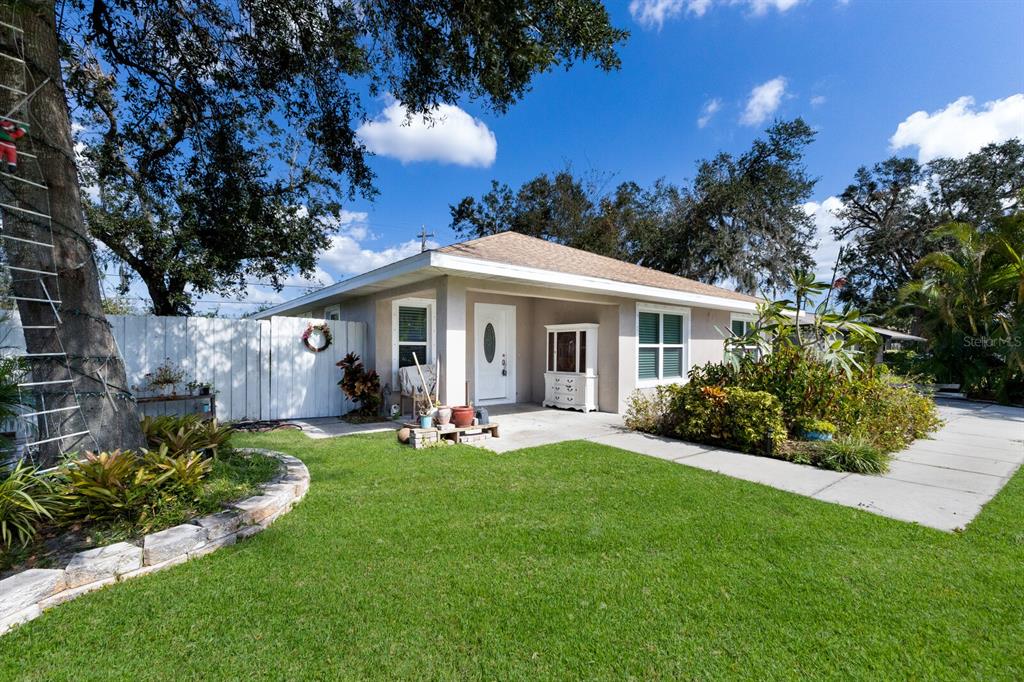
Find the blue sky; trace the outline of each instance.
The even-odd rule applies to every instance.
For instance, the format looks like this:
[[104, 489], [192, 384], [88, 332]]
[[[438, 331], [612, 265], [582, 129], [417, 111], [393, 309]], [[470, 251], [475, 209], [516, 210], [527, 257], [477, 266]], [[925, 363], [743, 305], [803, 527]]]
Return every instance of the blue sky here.
[[[456, 241], [447, 207], [464, 196], [485, 193], [492, 178], [516, 186], [541, 172], [557, 170], [569, 162], [576, 170], [615, 174], [613, 182], [634, 180], [646, 185], [661, 177], [682, 183], [692, 176], [697, 161], [723, 150], [740, 153], [773, 119], [803, 116], [819, 133], [805, 160], [811, 173], [820, 178], [811, 207], [823, 228], [857, 166], [877, 162], [895, 153], [927, 159], [935, 155], [962, 155], [987, 142], [1024, 133], [1024, 1], [937, 2], [848, 0], [625, 0], [607, 3], [615, 24], [632, 32], [621, 51], [622, 69], [606, 74], [587, 64], [540, 76], [524, 100], [500, 116], [473, 102], [451, 103], [434, 127], [399, 125], [401, 104], [381, 100], [376, 121], [362, 131], [368, 146], [380, 152], [372, 161], [381, 194], [374, 203], [357, 202], [348, 207], [351, 219], [321, 262], [320, 282], [328, 283], [419, 250], [414, 235], [425, 224], [440, 245]], [[283, 300], [302, 292], [289, 287], [279, 294], [254, 286], [247, 302]], [[822, 269], [836, 249], [826, 241], [821, 247]], [[222, 313], [244, 312], [252, 307], [222, 305]]]

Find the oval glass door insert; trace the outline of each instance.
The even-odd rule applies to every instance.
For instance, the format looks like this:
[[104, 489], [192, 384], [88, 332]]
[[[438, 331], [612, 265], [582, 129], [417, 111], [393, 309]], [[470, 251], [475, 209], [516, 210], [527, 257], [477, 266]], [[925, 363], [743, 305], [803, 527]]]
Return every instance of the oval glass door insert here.
[[484, 331], [484, 336], [483, 340], [484, 344], [484, 351], [486, 362], [489, 363], [493, 362], [496, 348], [496, 339], [494, 325], [488, 322]]

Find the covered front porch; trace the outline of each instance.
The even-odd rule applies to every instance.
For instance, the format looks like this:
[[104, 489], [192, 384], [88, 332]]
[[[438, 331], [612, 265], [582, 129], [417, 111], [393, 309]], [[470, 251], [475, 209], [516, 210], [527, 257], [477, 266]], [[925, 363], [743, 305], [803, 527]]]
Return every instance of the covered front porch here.
[[[518, 286], [486, 281], [445, 277], [410, 291], [399, 291], [376, 302], [376, 366], [383, 379], [400, 388], [399, 370], [414, 364], [413, 355], [422, 364], [439, 369], [439, 400], [446, 405], [471, 404], [491, 408], [507, 405], [533, 405], [538, 412], [542, 403], [553, 400], [552, 383], [557, 379], [560, 397], [589, 388], [588, 400], [579, 400], [581, 410], [617, 413], [624, 409], [620, 389], [621, 351], [623, 344], [631, 345], [633, 307], [621, 299], [579, 294], [533, 286]], [[571, 405], [575, 402], [561, 399], [556, 404]], [[632, 363], [627, 363], [627, 374], [632, 372]]]

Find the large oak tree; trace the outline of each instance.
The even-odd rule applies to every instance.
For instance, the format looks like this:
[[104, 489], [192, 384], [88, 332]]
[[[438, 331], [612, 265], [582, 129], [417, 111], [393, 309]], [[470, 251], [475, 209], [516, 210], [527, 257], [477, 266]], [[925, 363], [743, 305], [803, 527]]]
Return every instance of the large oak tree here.
[[[605, 70], [618, 67], [616, 47], [626, 34], [612, 26], [599, 0], [351, 0], [71, 0], [63, 6], [59, 26], [53, 0], [16, 0], [12, 16], [25, 30], [24, 50], [35, 83], [50, 79], [33, 100], [31, 140], [38, 148], [57, 224], [56, 253], [66, 315], [61, 338], [77, 364], [78, 383], [99, 448], [140, 446], [136, 410], [127, 402], [118, 409], [102, 398], [97, 361], [118, 354], [103, 316], [94, 252], [83, 215], [72, 144], [69, 98], [83, 126], [87, 180], [98, 189], [87, 213], [93, 234], [145, 281], [159, 313], [188, 311], [190, 293], [232, 287], [253, 274], [274, 280], [286, 271], [310, 269], [344, 197], [373, 194], [373, 178], [355, 130], [365, 117], [365, 101], [388, 93], [414, 113], [429, 113], [439, 104], [474, 97], [500, 112], [521, 98], [537, 73], [589, 59]], [[126, 391], [123, 365], [104, 363], [104, 378], [119, 391]], [[42, 310], [18, 305], [25, 324], [40, 318]], [[30, 351], [42, 343], [29, 337]]]

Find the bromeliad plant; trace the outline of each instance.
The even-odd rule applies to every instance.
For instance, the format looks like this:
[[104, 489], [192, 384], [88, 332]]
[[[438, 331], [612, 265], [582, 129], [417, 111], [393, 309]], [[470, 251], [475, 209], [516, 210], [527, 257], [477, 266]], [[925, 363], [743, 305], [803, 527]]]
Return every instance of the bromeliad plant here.
[[144, 417], [140, 424], [150, 449], [165, 446], [174, 457], [190, 452], [208, 453], [215, 458], [227, 447], [235, 430], [231, 425], [220, 424], [215, 420], [207, 420], [196, 414], [179, 416]]
[[163, 445], [157, 450], [138, 453], [127, 451], [88, 453], [81, 459], [66, 465], [61, 473], [63, 478], [60, 496], [63, 503], [62, 516], [65, 523], [128, 522], [146, 531], [163, 507], [173, 504], [182, 498], [194, 499], [203, 481], [212, 469], [212, 461], [194, 452], [171, 454], [167, 446]]
[[[841, 370], [848, 376], [864, 368], [859, 359], [863, 353], [858, 346], [878, 344], [878, 336], [868, 325], [860, 321], [857, 310], [838, 312], [831, 308], [832, 292], [836, 285], [817, 281], [811, 272], [796, 269], [792, 274], [793, 299], [781, 299], [758, 305], [757, 318], [743, 335], [727, 334], [724, 342], [727, 361], [736, 366], [749, 354], [742, 352], [756, 347], [760, 358], [781, 348], [792, 348], [807, 358]], [[823, 300], [812, 308], [812, 300], [824, 294]]]
[[9, 549], [16, 545], [25, 546], [35, 537], [41, 524], [52, 519], [58, 506], [58, 501], [50, 481], [45, 477], [39, 474], [38, 470], [20, 461], [6, 473], [0, 470], [0, 548]]

